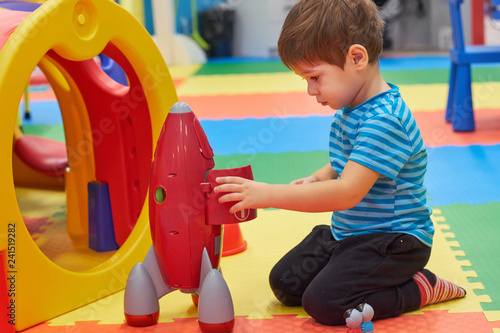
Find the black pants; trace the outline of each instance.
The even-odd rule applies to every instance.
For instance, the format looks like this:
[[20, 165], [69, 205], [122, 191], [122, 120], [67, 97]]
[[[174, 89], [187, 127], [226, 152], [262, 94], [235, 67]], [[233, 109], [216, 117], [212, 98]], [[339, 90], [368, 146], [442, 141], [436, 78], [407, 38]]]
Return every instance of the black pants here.
[[270, 285], [275, 295], [285, 306], [303, 306], [304, 310], [319, 323], [327, 325], [342, 325], [346, 323], [343, 317], [345, 311], [362, 303], [369, 303], [375, 310], [375, 319], [396, 316], [419, 308], [421, 300], [418, 285], [410, 278], [426, 265], [430, 256], [431, 249], [411, 235], [398, 233], [378, 233], [355, 236], [340, 241], [334, 240], [329, 226], [321, 225], [315, 227], [307, 237], [289, 252], [275, 265], [270, 274]]

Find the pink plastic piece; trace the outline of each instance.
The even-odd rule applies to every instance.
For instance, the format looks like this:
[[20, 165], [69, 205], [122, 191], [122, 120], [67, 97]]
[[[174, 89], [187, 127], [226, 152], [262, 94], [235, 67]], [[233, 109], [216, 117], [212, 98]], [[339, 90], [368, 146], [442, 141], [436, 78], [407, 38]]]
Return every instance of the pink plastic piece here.
[[42, 137], [30, 135], [24, 135], [14, 142], [14, 150], [21, 160], [34, 170], [51, 177], [63, 177], [65, 170], [68, 165], [68, 161], [66, 149], [66, 145], [62, 142]]

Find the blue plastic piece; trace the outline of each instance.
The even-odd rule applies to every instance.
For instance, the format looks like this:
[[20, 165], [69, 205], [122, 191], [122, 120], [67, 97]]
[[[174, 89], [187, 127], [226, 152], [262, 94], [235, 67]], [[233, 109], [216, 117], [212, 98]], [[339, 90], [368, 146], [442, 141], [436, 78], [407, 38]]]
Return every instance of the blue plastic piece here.
[[155, 34], [154, 25], [153, 11], [152, 0], [144, 0], [144, 9], [145, 23], [145, 27], [151, 36]]
[[18, 11], [32, 12], [37, 9], [41, 6], [41, 3], [39, 3], [28, 1], [0, 1], [0, 8], [1, 8]]
[[128, 85], [128, 82], [126, 74], [124, 70], [112, 59], [102, 54], [98, 54], [101, 61], [101, 69], [109, 76], [114, 80], [119, 83], [123, 85]]
[[464, 0], [447, 0], [449, 5], [453, 42], [453, 46], [450, 51], [451, 65], [449, 84], [449, 91], [446, 112], [446, 122], [452, 122], [454, 131], [473, 131], [475, 126], [472, 101], [471, 80], [471, 63], [485, 63], [500, 62], [500, 46], [466, 46], [464, 42], [460, 7]]
[[371, 320], [367, 322], [362, 322], [360, 325], [360, 326], [362, 333], [373, 333], [374, 331], [374, 326]]
[[106, 252], [119, 249], [117, 242], [116, 244], [113, 222], [108, 184], [90, 182], [88, 185], [88, 192], [89, 242], [89, 248], [90, 248], [98, 252]]

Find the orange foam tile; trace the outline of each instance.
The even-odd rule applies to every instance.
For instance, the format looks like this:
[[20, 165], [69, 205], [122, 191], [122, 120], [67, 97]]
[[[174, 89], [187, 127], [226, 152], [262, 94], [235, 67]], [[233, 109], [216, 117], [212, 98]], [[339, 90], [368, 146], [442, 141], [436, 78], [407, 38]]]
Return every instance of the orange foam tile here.
[[476, 126], [476, 130], [472, 132], [453, 132], [451, 124], [445, 122], [444, 117], [444, 111], [422, 112], [413, 112], [422, 134], [425, 144], [429, 147], [452, 145], [456, 145], [461, 146], [475, 144], [496, 144], [500, 142], [500, 110], [483, 109], [479, 109], [474, 111]]
[[175, 87], [177, 88], [182, 85], [182, 83], [187, 79], [183, 78], [173, 78], [173, 82]]
[[246, 118], [281, 117], [300, 116], [323, 115], [334, 114], [334, 111], [328, 107], [324, 107], [317, 103], [314, 98], [303, 92], [297, 92], [295, 93], [283, 93], [242, 95], [179, 96], [179, 100], [188, 103], [200, 119], [218, 119], [229, 118], [233, 119]]
[[31, 101], [50, 100], [55, 100], [57, 99], [54, 92], [52, 88], [48, 88], [42, 90], [30, 91], [29, 96], [29, 100]]

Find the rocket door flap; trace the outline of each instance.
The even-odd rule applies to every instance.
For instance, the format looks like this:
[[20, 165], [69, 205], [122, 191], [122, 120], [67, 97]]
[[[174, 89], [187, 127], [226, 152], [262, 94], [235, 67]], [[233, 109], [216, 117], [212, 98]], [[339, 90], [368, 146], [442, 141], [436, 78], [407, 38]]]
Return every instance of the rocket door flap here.
[[203, 129], [197, 118], [196, 117], [193, 119], [193, 123], [195, 131], [201, 151], [202, 155], [207, 159], [211, 159], [215, 156], [214, 155], [213, 151], [208, 141], [206, 134]]
[[[239, 212], [232, 214], [229, 213], [229, 209], [236, 203], [232, 202], [219, 203], [218, 198], [225, 193], [216, 193], [211, 191], [205, 193], [206, 201], [206, 224], [211, 225], [233, 224], [248, 221], [256, 218], [256, 209], [245, 209]], [[212, 183], [212, 188], [216, 186], [215, 178], [222, 176], [235, 176], [253, 180], [253, 176], [251, 166], [247, 166], [233, 169], [211, 170], [208, 175], [207, 179], [207, 183]]]

